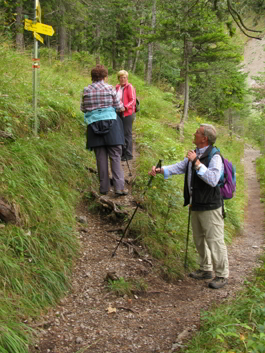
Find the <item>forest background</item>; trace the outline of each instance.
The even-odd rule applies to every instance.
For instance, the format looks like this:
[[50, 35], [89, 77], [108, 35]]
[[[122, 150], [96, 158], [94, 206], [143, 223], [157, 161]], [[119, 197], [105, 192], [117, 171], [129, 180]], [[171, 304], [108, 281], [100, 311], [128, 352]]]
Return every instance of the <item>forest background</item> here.
[[[183, 157], [185, 151], [191, 146], [192, 134], [200, 122], [211, 122], [224, 131], [218, 142], [226, 155], [237, 161], [237, 197], [229, 205], [226, 227], [226, 241], [230, 241], [240, 228], [245, 203], [243, 170], [240, 162], [246, 140], [264, 151], [264, 72], [255, 78], [255, 85], [249, 89], [242, 65], [244, 45], [248, 38], [261, 36], [264, 28], [263, 12], [265, 8], [264, 1], [172, 1], [97, 1], [41, 1], [41, 21], [55, 29], [55, 36], [45, 37], [39, 51], [41, 69], [38, 103], [38, 137], [34, 133], [34, 114], [32, 104], [31, 64], [33, 41], [32, 32], [24, 30], [23, 18], [35, 19], [34, 1], [0, 1], [0, 49], [1, 53], [0, 114], [0, 136], [1, 140], [0, 173], [1, 179], [0, 194], [1, 206], [8, 209], [8, 216], [1, 216], [0, 303], [1, 336], [0, 341], [1, 352], [27, 352], [31, 337], [27, 322], [40, 315], [43, 309], [55, 304], [68, 288], [72, 266], [78, 254], [78, 238], [74, 237], [76, 224], [75, 209], [82, 198], [90, 206], [94, 204], [90, 192], [98, 182], [86, 173], [89, 167], [95, 166], [95, 158], [84, 150], [84, 123], [79, 108], [80, 91], [89, 83], [89, 71], [97, 62], [108, 66], [110, 83], [116, 84], [116, 72], [122, 68], [126, 69], [141, 101], [141, 111], [135, 125], [136, 140], [138, 153], [137, 178], [133, 190], [135, 197], [139, 198], [145, 187], [147, 171], [161, 156], [167, 164]], [[146, 212], [137, 216], [131, 231], [160, 263], [161, 276], [172, 282], [183, 274], [183, 249], [185, 244], [186, 220], [182, 206], [182, 182], [172, 180], [168, 184], [158, 181], [157, 188], [152, 189], [144, 201]], [[264, 167], [265, 159], [261, 157], [258, 164], [263, 195], [265, 187]], [[190, 262], [195, 266], [195, 252], [193, 247]], [[177, 210], [168, 223], [169, 210]]]

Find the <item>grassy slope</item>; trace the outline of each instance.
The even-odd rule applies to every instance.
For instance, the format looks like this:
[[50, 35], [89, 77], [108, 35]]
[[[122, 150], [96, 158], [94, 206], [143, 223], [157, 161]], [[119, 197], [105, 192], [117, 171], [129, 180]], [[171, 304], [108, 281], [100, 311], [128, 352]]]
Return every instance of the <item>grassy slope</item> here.
[[[8, 224], [1, 228], [0, 263], [0, 324], [1, 328], [0, 345], [0, 352], [27, 352], [27, 345], [30, 334], [23, 322], [39, 315], [44, 308], [55, 303], [67, 290], [72, 266], [78, 254], [78, 241], [75, 230], [75, 209], [82, 197], [87, 197], [91, 188], [98, 189], [97, 183], [87, 172], [88, 167], [95, 167], [94, 155], [84, 149], [85, 143], [83, 117], [79, 110], [80, 93], [83, 87], [89, 83], [88, 70], [93, 64], [93, 58], [83, 59], [77, 55], [74, 61], [67, 61], [63, 64], [49, 57], [47, 49], [42, 50], [41, 57], [39, 96], [39, 110], [40, 132], [37, 139], [32, 133], [34, 122], [32, 107], [32, 78], [30, 53], [20, 56], [6, 42], [0, 48], [0, 129], [12, 133], [16, 139], [13, 143], [5, 139], [1, 140], [0, 169], [0, 195], [20, 209], [21, 225]], [[183, 177], [175, 177], [166, 182], [159, 176], [153, 182], [152, 186], [145, 195], [144, 203], [146, 211], [137, 214], [131, 228], [131, 233], [138, 237], [161, 262], [161, 270], [165, 278], [173, 280], [183, 274], [183, 264], [187, 227], [187, 209], [182, 207]], [[172, 102], [170, 93], [161, 91], [154, 87], [149, 87], [140, 79], [131, 75], [130, 80], [137, 89], [137, 94], [141, 100], [141, 111], [134, 126], [139, 157], [137, 163], [137, 179], [133, 191], [136, 197], [141, 199], [148, 180], [147, 172], [161, 157], [166, 165], [182, 159], [188, 149], [192, 148], [192, 135], [201, 121], [206, 122], [202, 117], [191, 116], [185, 128], [185, 143], [179, 143], [176, 131], [167, 125], [178, 122], [179, 116]], [[226, 240], [229, 242], [240, 226], [243, 217], [244, 199], [244, 182], [242, 165], [239, 163], [243, 153], [243, 141], [230, 141], [228, 136], [224, 131], [218, 140], [218, 145], [225, 156], [234, 161], [237, 167], [237, 197], [226, 204], [229, 210], [226, 222]], [[191, 266], [196, 264], [194, 248], [191, 243], [189, 262]], [[116, 76], [110, 76], [109, 83], [116, 84]]]

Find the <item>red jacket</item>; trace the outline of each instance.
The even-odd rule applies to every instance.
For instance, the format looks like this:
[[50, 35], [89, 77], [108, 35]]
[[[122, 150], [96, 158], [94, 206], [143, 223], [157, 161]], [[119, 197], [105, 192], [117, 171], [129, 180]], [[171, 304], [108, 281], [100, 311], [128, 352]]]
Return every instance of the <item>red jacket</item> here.
[[129, 83], [128, 83], [124, 86], [123, 91], [123, 93], [121, 87], [118, 83], [118, 85], [116, 85], [116, 91], [118, 92], [120, 99], [124, 106], [125, 110], [123, 113], [124, 115], [124, 117], [131, 115], [134, 113], [135, 113], [136, 99], [136, 93], [134, 87]]

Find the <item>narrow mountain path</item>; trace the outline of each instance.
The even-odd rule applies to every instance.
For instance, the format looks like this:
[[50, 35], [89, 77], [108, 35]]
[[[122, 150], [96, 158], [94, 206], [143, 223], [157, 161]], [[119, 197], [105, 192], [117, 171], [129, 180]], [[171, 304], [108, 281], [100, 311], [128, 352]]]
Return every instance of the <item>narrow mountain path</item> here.
[[[260, 192], [255, 170], [255, 160], [260, 153], [246, 145], [244, 158], [248, 196], [248, 204], [246, 208], [246, 218], [242, 232], [228, 248], [230, 265], [230, 276], [228, 285], [219, 290], [212, 290], [207, 287], [207, 281], [196, 281], [187, 276], [176, 284], [169, 284], [163, 281], [156, 273], [155, 260], [147, 256], [140, 257], [133, 250], [133, 245], [129, 249], [122, 244], [118, 249], [115, 257], [111, 256], [121, 234], [113, 232], [114, 226], [104, 217], [88, 212], [86, 207], [80, 207], [78, 214], [79, 220], [86, 223], [80, 223], [79, 231], [81, 244], [81, 253], [73, 274], [71, 291], [62, 299], [57, 307], [52, 309], [37, 322], [33, 323], [32, 327], [37, 330], [36, 345], [31, 349], [31, 353], [152, 353], [170, 353], [177, 352], [191, 337], [200, 326], [200, 313], [202, 309], [206, 310], [214, 303], [218, 303], [228, 300], [241, 288], [244, 280], [251, 275], [251, 270], [258, 265], [258, 258], [263, 250], [264, 230], [264, 209], [260, 201]], [[147, 293], [136, 293], [133, 298], [123, 297], [118, 297], [107, 291], [105, 279], [108, 274], [126, 278], [144, 278], [148, 286]], [[132, 197], [129, 195], [114, 201], [122, 200], [123, 206], [132, 208]], [[133, 164], [130, 160], [130, 165], [133, 173]], [[124, 162], [124, 170], [128, 168]]]

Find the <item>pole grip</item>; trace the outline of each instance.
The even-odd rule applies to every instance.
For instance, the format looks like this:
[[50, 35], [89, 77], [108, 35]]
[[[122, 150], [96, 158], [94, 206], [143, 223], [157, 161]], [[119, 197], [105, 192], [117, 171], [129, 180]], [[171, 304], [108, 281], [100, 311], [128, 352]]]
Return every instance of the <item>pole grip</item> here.
[[[162, 165], [162, 161], [164, 160], [160, 159], [156, 166], [156, 170], [157, 168], [161, 168]], [[149, 187], [151, 184], [154, 177], [152, 176], [151, 176], [148, 183], [147, 187]]]

